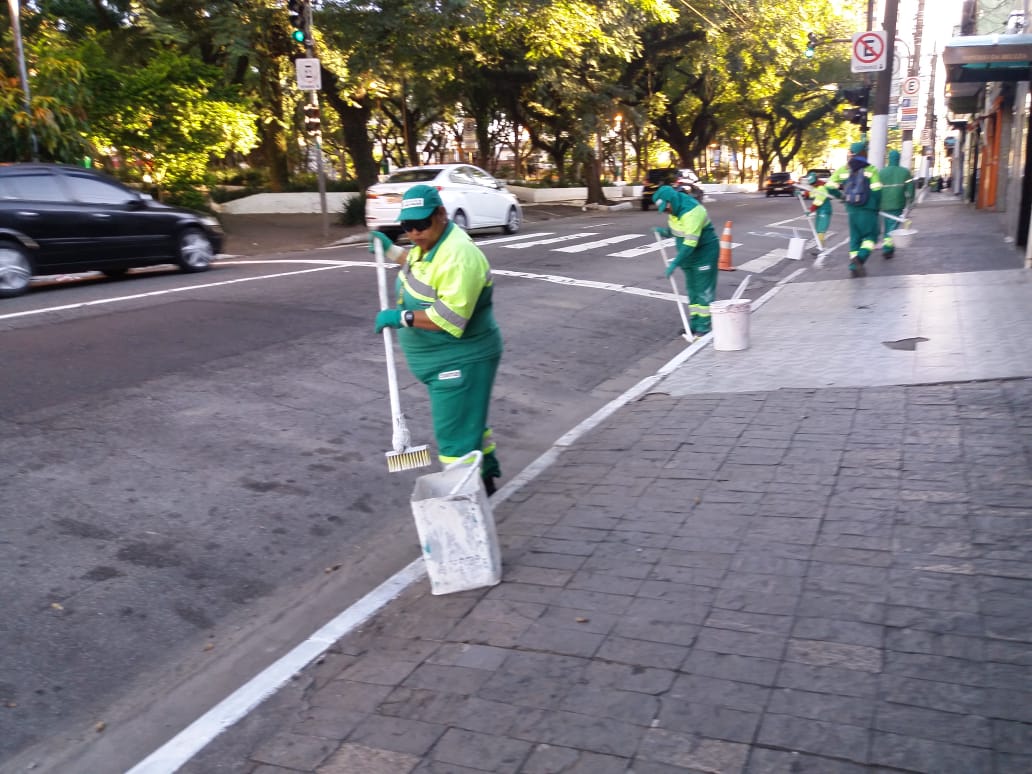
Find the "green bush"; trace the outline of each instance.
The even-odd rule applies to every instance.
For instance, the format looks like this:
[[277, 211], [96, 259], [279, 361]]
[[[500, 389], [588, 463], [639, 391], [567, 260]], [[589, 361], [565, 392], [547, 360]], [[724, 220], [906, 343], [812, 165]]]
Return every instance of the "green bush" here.
[[212, 210], [207, 190], [181, 185], [164, 191], [161, 198], [164, 203], [210, 213]]
[[365, 204], [366, 200], [365, 193], [363, 192], [357, 196], [352, 197], [347, 201], [344, 207], [340, 212], [338, 218], [339, 225], [350, 226], [365, 225]]
[[[290, 181], [287, 190], [291, 192], [311, 192], [318, 191], [318, 177], [316, 173], [303, 173], [295, 175]], [[359, 188], [358, 182], [352, 179], [342, 180], [325, 179], [326, 191], [339, 192], [357, 192]]]

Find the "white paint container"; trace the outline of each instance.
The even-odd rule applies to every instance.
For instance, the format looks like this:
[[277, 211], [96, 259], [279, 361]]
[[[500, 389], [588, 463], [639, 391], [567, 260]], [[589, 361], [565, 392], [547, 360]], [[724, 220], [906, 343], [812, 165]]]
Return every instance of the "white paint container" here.
[[803, 238], [794, 237], [789, 239], [789, 246], [787, 252], [787, 258], [791, 260], [801, 260], [803, 257], [807, 240]]
[[748, 349], [749, 343], [749, 325], [751, 306], [751, 299], [736, 299], [711, 302], [710, 307], [711, 320], [713, 333], [713, 349], [720, 351], [732, 351]]
[[917, 232], [916, 230], [899, 228], [888, 233], [893, 242], [894, 247], [904, 248], [910, 246]]
[[417, 479], [411, 498], [412, 509], [432, 593], [438, 595], [495, 585], [501, 581], [501, 558], [493, 516], [480, 474], [481, 452], [475, 451], [440, 472], [422, 476]]

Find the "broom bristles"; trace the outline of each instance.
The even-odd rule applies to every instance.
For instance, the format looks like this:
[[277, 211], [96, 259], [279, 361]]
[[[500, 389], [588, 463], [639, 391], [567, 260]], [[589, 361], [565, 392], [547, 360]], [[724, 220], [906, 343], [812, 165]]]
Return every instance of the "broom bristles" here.
[[417, 447], [411, 447], [399, 452], [392, 451], [385, 454], [388, 472], [397, 472], [430, 466], [432, 461], [428, 444]]

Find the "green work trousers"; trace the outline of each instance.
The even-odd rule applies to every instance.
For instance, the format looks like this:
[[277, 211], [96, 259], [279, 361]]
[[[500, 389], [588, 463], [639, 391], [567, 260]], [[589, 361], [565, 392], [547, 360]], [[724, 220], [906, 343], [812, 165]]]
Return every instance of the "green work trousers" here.
[[[891, 255], [895, 248], [891, 233], [900, 227], [900, 222], [887, 218], [881, 218], [884, 223], [883, 230], [883, 244], [882, 246], [883, 254]], [[885, 213], [898, 217], [902, 217], [903, 208], [896, 210], [884, 210]]]
[[847, 206], [850, 238], [850, 258], [864, 263], [874, 249], [876, 243], [879, 237], [880, 229], [879, 222], [880, 218], [877, 210], [865, 208]]
[[491, 358], [455, 364], [415, 374], [428, 388], [434, 432], [440, 461], [446, 465], [456, 461], [473, 450], [481, 450], [484, 455], [482, 475], [498, 478], [501, 474], [491, 431], [487, 424], [491, 394], [496, 373], [501, 359], [501, 355]]
[[703, 335], [711, 331], [711, 320], [710, 305], [715, 299], [718, 273], [719, 243], [715, 241], [712, 245], [695, 249], [687, 261], [679, 264], [685, 275], [686, 290], [689, 301], [691, 331], [697, 335]]

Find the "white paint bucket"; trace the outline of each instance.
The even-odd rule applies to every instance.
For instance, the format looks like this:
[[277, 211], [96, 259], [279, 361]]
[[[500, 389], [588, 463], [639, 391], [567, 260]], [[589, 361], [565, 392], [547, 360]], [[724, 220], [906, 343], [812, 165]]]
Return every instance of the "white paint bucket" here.
[[710, 305], [710, 310], [713, 334], [713, 349], [721, 351], [731, 351], [747, 349], [749, 344], [749, 322], [751, 306], [751, 299], [735, 299], [731, 300], [714, 301]]
[[787, 258], [791, 260], [802, 260], [807, 239], [794, 237], [789, 240], [789, 246], [787, 252]]
[[501, 558], [493, 516], [480, 475], [481, 452], [475, 451], [440, 472], [422, 476], [417, 479], [411, 498], [413, 513], [432, 593], [438, 595], [495, 585], [501, 581]]
[[889, 234], [893, 242], [894, 247], [904, 248], [909, 246], [918, 232], [913, 229], [905, 229], [901, 228], [891, 231]]

